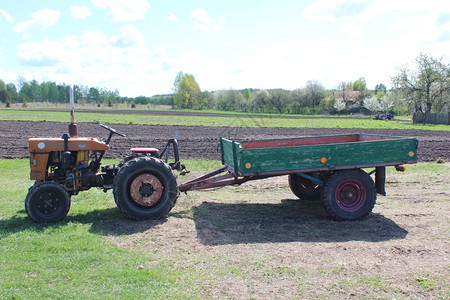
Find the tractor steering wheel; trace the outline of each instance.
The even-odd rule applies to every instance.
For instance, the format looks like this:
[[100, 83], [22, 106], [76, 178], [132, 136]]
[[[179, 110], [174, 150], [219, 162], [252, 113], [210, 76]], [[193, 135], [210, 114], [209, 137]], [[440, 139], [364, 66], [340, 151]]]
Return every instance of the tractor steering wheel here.
[[126, 137], [126, 134], [122, 132], [118, 131], [117, 130], [110, 127], [106, 125], [102, 124], [100, 124], [100, 126], [108, 130], [112, 133], [117, 134], [123, 137]]

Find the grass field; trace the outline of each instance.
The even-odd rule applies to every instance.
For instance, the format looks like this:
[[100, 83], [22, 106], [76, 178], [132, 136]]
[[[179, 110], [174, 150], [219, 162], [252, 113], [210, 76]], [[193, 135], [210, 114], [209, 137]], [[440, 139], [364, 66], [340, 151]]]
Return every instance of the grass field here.
[[[219, 126], [242, 127], [259, 127], [302, 128], [356, 128], [379, 129], [408, 129], [429, 130], [450, 131], [450, 126], [444, 125], [418, 124], [414, 124], [410, 121], [384, 121], [374, 120], [368, 116], [364, 117], [347, 118], [316, 116], [312, 118], [311, 116], [305, 116], [305, 118], [285, 118], [285, 115], [252, 115], [252, 117], [240, 117], [246, 114], [230, 115], [219, 112], [222, 116], [213, 115], [209, 116], [185, 115], [181, 117], [175, 117], [169, 114], [165, 115], [155, 115], [137, 114], [132, 111], [128, 114], [120, 114], [108, 113], [108, 109], [97, 113], [76, 112], [76, 122], [89, 122], [119, 124], [169, 125], [194, 126]], [[67, 111], [32, 110], [26, 109], [0, 109], [0, 120], [46, 121], [63, 122], [69, 122], [69, 115]]]
[[[56, 224], [38, 225], [29, 220], [23, 208], [23, 202], [30, 184], [28, 160], [0, 160], [0, 277], [0, 299], [84, 298], [95, 299], [113, 298], [182, 299], [190, 298], [299, 299], [309, 298], [326, 299], [450, 299], [449, 285], [450, 267], [448, 259], [450, 179], [450, 164], [421, 164], [409, 166], [407, 172], [401, 173], [388, 169], [387, 197], [379, 197], [373, 215], [363, 221], [353, 222], [334, 222], [317, 203], [296, 200], [290, 191], [285, 177], [278, 177], [213, 191], [189, 193], [181, 196], [167, 219], [159, 221], [135, 221], [127, 219], [115, 206], [112, 194], [93, 189], [73, 197], [71, 210], [65, 220]], [[221, 163], [213, 161], [186, 160], [186, 164], [195, 176], [217, 168]]]

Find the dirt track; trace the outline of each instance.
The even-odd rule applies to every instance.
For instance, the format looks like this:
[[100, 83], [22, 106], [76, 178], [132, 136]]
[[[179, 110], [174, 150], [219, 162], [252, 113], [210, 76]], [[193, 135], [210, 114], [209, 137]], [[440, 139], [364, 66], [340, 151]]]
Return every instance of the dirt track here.
[[[435, 161], [440, 158], [450, 161], [450, 133], [442, 131], [406, 130], [320, 129], [302, 128], [262, 128], [240, 127], [212, 127], [190, 126], [160, 126], [138, 125], [117, 125], [114, 128], [127, 134], [127, 137], [114, 136], [111, 144], [112, 150], [107, 153], [106, 158], [115, 158], [127, 155], [130, 147], [151, 147], [163, 148], [167, 140], [175, 135], [178, 130], [181, 158], [220, 159], [217, 146], [219, 136], [235, 139], [253, 139], [329, 135], [351, 133], [360, 133], [416, 137], [419, 141], [419, 161]], [[0, 147], [0, 158], [28, 158], [27, 139], [33, 137], [60, 137], [63, 133], [68, 131], [66, 123], [45, 122], [5, 121], [0, 121], [1, 142]], [[108, 132], [95, 123], [78, 124], [79, 136], [92, 137], [103, 139], [107, 137]]]

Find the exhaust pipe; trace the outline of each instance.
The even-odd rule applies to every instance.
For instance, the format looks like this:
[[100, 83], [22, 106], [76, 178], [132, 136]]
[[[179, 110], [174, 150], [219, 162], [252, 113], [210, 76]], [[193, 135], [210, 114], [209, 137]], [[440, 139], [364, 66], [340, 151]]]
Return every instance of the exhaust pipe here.
[[70, 137], [78, 137], [77, 124], [74, 123], [74, 95], [73, 86], [70, 86], [70, 100], [71, 118], [71, 122], [68, 127]]

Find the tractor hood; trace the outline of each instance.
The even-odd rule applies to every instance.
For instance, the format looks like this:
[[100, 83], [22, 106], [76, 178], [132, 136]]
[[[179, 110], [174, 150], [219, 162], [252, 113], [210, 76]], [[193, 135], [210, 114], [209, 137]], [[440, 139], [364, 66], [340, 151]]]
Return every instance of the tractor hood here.
[[[46, 153], [54, 151], [64, 151], [64, 139], [60, 138], [29, 138], [29, 149], [30, 153]], [[68, 141], [68, 151], [87, 151], [94, 150], [101, 151], [110, 149], [109, 145], [102, 142], [95, 138], [69, 138]]]

